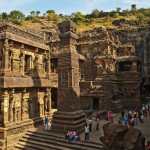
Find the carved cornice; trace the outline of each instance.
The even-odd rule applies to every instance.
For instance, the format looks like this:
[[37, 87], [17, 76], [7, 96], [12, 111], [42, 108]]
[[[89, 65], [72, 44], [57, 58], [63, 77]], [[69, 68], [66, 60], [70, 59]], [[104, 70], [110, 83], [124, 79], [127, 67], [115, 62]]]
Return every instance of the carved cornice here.
[[49, 50], [49, 48], [45, 43], [42, 33], [34, 31], [35, 30], [26, 29], [28, 28], [23, 28], [19, 26], [9, 23], [5, 23], [7, 24], [2, 24], [0, 27], [0, 39], [2, 39], [7, 38], [12, 40], [15, 41], [25, 44], [37, 47], [42, 49]]
[[24, 37], [16, 35], [6, 31], [7, 32], [1, 32], [0, 35], [0, 39], [6, 39], [6, 38], [11, 40], [14, 41], [22, 43], [28, 45], [40, 48], [46, 50], [50, 50], [49, 46], [46, 45], [38, 42], [39, 41], [35, 41], [29, 38]]
[[23, 36], [27, 38], [29, 38], [35, 41], [37, 41], [41, 43], [45, 43], [44, 42], [43, 38], [42, 33], [36, 31], [32, 29], [32, 30], [28, 28], [23, 28], [17, 25], [15, 25], [11, 23], [4, 23], [6, 24], [2, 24], [0, 27], [0, 32], [7, 32], [5, 31], [12, 33], [16, 35]]

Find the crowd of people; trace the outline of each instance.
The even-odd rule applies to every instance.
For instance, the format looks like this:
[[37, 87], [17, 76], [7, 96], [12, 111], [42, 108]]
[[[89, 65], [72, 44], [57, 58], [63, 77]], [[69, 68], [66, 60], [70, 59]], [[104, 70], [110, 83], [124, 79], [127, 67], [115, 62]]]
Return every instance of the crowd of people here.
[[80, 138], [78, 134], [74, 131], [68, 131], [65, 135], [65, 140], [69, 141], [73, 141], [80, 142]]
[[123, 124], [126, 126], [131, 127], [133, 127], [138, 124], [138, 122], [144, 123], [144, 117], [148, 117], [146, 116], [150, 115], [150, 107], [147, 105], [143, 104], [142, 107], [142, 109], [140, 110], [136, 110], [132, 112], [131, 110], [129, 111], [127, 112], [129, 113], [125, 113], [125, 111], [122, 111], [121, 114], [120, 119], [119, 117], [118, 123]]
[[[139, 122], [143, 124], [144, 122], [144, 117], [150, 116], [150, 107], [147, 105], [143, 104], [141, 109], [139, 110], [135, 109], [137, 110], [131, 111], [131, 110], [124, 112], [126, 111], [121, 111], [121, 114], [118, 120], [118, 123], [130, 127], [134, 127], [134, 126], [139, 124]], [[99, 125], [100, 121], [102, 118], [105, 119], [111, 123], [115, 122], [114, 121], [114, 116], [110, 113], [112, 112], [105, 112], [105, 115], [101, 116], [100, 112], [97, 112], [96, 117], [94, 120], [91, 116], [91, 112], [89, 116], [88, 114], [86, 117], [86, 122], [84, 130], [85, 136], [85, 141], [88, 141], [89, 139], [90, 132], [92, 132], [92, 130], [99, 130]], [[65, 140], [70, 141], [75, 141], [80, 142], [80, 138], [79, 133], [78, 135], [76, 131], [67, 131], [69, 132], [65, 133]], [[48, 121], [48, 119], [46, 116], [44, 122], [45, 130], [50, 130], [51, 128], [51, 121]], [[147, 142], [146, 146], [147, 150], [150, 150], [150, 141], [147, 141]], [[93, 129], [93, 122], [95, 126]]]

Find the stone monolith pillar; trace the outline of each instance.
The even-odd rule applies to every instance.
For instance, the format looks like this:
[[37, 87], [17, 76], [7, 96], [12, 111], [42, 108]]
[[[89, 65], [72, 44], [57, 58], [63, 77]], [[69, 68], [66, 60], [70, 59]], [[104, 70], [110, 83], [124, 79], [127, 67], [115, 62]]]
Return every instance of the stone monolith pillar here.
[[76, 27], [74, 23], [69, 20], [61, 23], [60, 23], [58, 27], [60, 31], [60, 35], [59, 36], [60, 40], [58, 62], [58, 105], [57, 112], [54, 113], [53, 118], [52, 131], [59, 132], [65, 132], [69, 130], [74, 130], [78, 132], [82, 132], [85, 124], [85, 114], [81, 107], [81, 103], [79, 98], [80, 94], [79, 81], [79, 55], [76, 49], [76, 41], [77, 37], [76, 32]]

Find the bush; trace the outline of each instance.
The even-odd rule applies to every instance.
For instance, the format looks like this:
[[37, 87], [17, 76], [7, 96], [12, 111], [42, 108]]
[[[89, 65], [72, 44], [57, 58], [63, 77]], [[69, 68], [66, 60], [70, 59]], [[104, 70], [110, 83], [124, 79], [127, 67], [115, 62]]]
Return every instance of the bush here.
[[10, 21], [16, 24], [21, 25], [24, 20], [25, 20], [25, 16], [22, 12], [15, 10], [13, 11], [11, 11], [9, 15], [9, 21]]

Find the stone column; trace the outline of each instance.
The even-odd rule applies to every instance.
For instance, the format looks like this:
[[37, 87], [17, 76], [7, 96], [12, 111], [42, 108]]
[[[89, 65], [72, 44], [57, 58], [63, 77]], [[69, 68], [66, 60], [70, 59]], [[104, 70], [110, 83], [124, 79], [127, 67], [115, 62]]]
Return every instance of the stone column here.
[[80, 132], [82, 132], [85, 124], [85, 118], [84, 120], [85, 114], [81, 107], [81, 103], [79, 98], [80, 94], [79, 81], [79, 62], [78, 53], [76, 49], [76, 41], [77, 37], [76, 32], [76, 27], [74, 23], [69, 20], [70, 21], [65, 21], [60, 24], [59, 23], [60, 36], [59, 34], [60, 40], [60, 53], [58, 57], [58, 107], [58, 111], [54, 113], [53, 118], [52, 130], [56, 132], [65, 132], [69, 130], [74, 130]]
[[10, 71], [9, 70], [9, 51], [10, 47], [9, 46], [8, 39], [5, 39], [3, 46], [3, 50], [4, 58], [3, 56], [4, 62], [3, 60], [4, 64], [3, 66], [4, 72]]
[[37, 100], [39, 105], [39, 117], [43, 117], [44, 115], [44, 96], [40, 95], [42, 94], [38, 92], [37, 95], [39, 96], [37, 98], [39, 99]]
[[24, 89], [22, 94], [21, 105], [21, 121], [25, 120], [24, 119], [24, 111], [25, 107], [24, 109], [25, 106], [24, 101], [25, 103], [25, 99], [26, 89]]
[[24, 69], [25, 61], [24, 63], [25, 55], [25, 54], [23, 50], [24, 46], [25, 45], [22, 45], [20, 51], [20, 71], [23, 76], [24, 74]]
[[8, 116], [9, 102], [9, 95], [7, 91], [8, 90], [4, 91], [3, 96], [2, 94], [3, 108], [3, 113], [4, 121], [4, 125], [5, 127], [8, 123]]
[[9, 119], [10, 123], [12, 123], [14, 119], [13, 109], [14, 103], [14, 89], [12, 89], [10, 97], [9, 110]]

